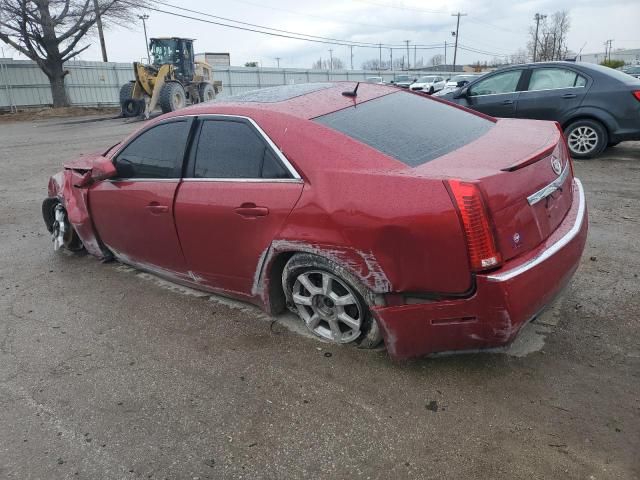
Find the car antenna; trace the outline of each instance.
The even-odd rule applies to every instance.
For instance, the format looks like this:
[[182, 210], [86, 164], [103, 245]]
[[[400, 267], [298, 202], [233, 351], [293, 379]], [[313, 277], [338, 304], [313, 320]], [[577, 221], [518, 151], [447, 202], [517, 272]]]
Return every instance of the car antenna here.
[[355, 97], [357, 96], [357, 92], [360, 82], [357, 82], [357, 83], [353, 91], [343, 91], [342, 94], [344, 96], [351, 97]]

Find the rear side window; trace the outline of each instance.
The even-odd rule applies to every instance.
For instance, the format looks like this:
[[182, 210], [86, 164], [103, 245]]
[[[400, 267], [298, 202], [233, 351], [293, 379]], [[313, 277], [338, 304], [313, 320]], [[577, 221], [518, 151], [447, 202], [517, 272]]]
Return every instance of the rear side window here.
[[184, 152], [188, 135], [189, 125], [187, 121], [175, 121], [155, 126], [141, 134], [125, 147], [118, 155], [115, 161], [116, 169], [120, 178], [152, 178], [163, 179], [180, 177]]
[[315, 121], [340, 132], [372, 147], [412, 167], [420, 165], [470, 143], [484, 134], [493, 126], [493, 122], [479, 116], [449, 105], [418, 95], [406, 92], [397, 92], [313, 119]]
[[470, 88], [469, 95], [474, 96], [510, 93], [515, 92], [522, 72], [522, 70], [513, 70], [505, 72], [499, 73], [478, 82]]
[[208, 120], [203, 122], [200, 133], [195, 157], [194, 178], [218, 178], [222, 179], [245, 178], [290, 178], [290, 175], [265, 142], [258, 135], [251, 126], [243, 122], [220, 120]]
[[528, 90], [544, 90], [581, 87], [586, 85], [586, 81], [585, 77], [579, 75], [574, 71], [562, 68], [539, 68], [532, 71], [530, 80]]

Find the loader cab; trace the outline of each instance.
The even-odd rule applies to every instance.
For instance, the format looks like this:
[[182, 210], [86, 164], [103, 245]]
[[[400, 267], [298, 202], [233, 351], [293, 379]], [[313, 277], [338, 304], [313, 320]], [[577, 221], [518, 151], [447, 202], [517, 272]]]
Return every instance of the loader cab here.
[[174, 37], [172, 38], [152, 38], [150, 41], [150, 52], [153, 58], [152, 64], [157, 67], [167, 64], [174, 65], [177, 79], [184, 83], [192, 81], [194, 76], [194, 62], [193, 39], [180, 38]]

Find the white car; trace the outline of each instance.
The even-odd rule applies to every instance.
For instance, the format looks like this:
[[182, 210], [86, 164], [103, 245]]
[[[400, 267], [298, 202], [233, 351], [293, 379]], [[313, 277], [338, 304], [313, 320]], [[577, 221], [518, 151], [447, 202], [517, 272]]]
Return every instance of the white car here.
[[440, 96], [444, 95], [461, 87], [465, 85], [476, 78], [480, 76], [479, 74], [465, 74], [461, 75], [457, 75], [450, 78], [446, 83], [444, 88], [435, 95]]
[[424, 76], [419, 78], [413, 83], [409, 87], [410, 90], [415, 91], [422, 91], [426, 93], [432, 94], [441, 90], [445, 87], [446, 82], [444, 77], [438, 76]]

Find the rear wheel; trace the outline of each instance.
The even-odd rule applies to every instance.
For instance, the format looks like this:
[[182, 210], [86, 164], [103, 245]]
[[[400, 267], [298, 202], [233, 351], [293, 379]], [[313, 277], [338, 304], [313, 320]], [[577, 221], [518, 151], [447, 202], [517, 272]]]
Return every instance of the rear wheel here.
[[216, 93], [214, 88], [212, 84], [208, 83], [201, 83], [198, 89], [201, 102], [207, 102], [215, 99]]
[[600, 154], [607, 147], [608, 141], [608, 134], [606, 129], [600, 122], [589, 119], [582, 119], [571, 123], [564, 131], [569, 149], [572, 157], [580, 159], [592, 158]]
[[317, 336], [334, 343], [345, 344], [352, 343], [364, 348], [373, 348], [382, 342], [382, 335], [361, 293], [364, 287], [355, 287], [356, 283], [346, 271], [333, 262], [318, 256], [300, 253], [293, 256], [284, 267], [282, 280], [289, 306], [301, 319], [312, 333]]
[[172, 81], [166, 83], [161, 88], [159, 101], [163, 114], [183, 108], [186, 104], [186, 94], [184, 88], [180, 83]]
[[432, 85], [429, 90], [429, 93], [431, 96], [434, 92], [434, 88]]

